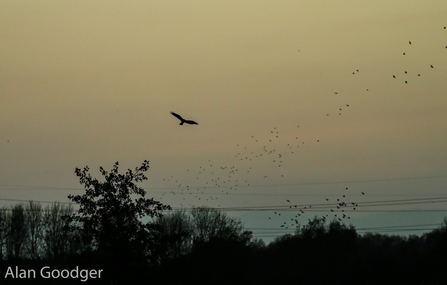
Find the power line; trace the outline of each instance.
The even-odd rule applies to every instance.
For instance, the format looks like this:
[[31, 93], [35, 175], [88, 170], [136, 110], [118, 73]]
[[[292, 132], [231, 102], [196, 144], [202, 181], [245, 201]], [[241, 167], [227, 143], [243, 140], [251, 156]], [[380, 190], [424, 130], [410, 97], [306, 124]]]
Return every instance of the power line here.
[[[367, 231], [355, 231], [360, 234], [371, 233], [378, 233], [382, 234], [400, 232], [428, 232], [436, 229], [438, 228], [426, 228], [428, 229], [408, 228], [410, 229], [405, 229], [387, 230]], [[295, 232], [279, 232], [277, 233], [272, 233], [262, 234], [256, 235], [258, 234], [253, 233], [253, 237], [258, 238], [274, 238], [279, 237], [285, 234], [292, 234]]]
[[33, 201], [31, 202], [46, 203], [44, 204], [48, 203], [52, 204], [56, 203], [65, 204], [76, 204], [78, 203], [69, 202], [51, 201], [39, 200], [35, 200], [27, 199], [29, 200], [21, 199], [16, 199], [0, 198], [0, 201], [5, 201], [22, 202], [28, 202]]
[[[335, 207], [340, 203], [333, 203], [323, 204], [311, 204], [275, 205], [255, 206], [251, 206], [243, 207], [245, 206], [229, 207], [222, 207], [214, 208], [223, 211], [292, 211], [299, 211], [306, 207], [305, 211], [316, 211], [329, 210]], [[357, 201], [355, 206], [350, 204], [346, 207], [342, 208], [346, 211], [360, 211], [359, 207], [367, 207], [390, 206], [408, 205], [417, 204], [427, 204], [442, 203], [447, 202], [447, 196], [442, 197], [425, 198], [411, 199], [387, 200], [374, 201], [358, 202]], [[192, 208], [173, 208], [176, 210], [183, 209], [184, 211]], [[354, 207], [358, 208], [355, 210], [350, 210], [349, 207]], [[371, 211], [377, 211], [375, 210], [368, 210]], [[447, 210], [439, 210], [442, 211], [447, 211]]]
[[[346, 212], [371, 212], [394, 211], [447, 211], [442, 209], [438, 210], [422, 210], [418, 209], [400, 210], [383, 210], [379, 209], [377, 210], [361, 209], [364, 207], [398, 206], [404, 205], [423, 204], [443, 203], [447, 202], [447, 196], [439, 197], [408, 199], [401, 199], [357, 202], [355, 204], [356, 210], [348, 209], [355, 205], [347, 204], [350, 206], [342, 208]], [[299, 211], [305, 207], [306, 207], [306, 211], [318, 212], [330, 210], [332, 208], [336, 207], [340, 203], [320, 203], [318, 204], [275, 205], [253, 206], [219, 207], [210, 207], [210, 208], [226, 212], [237, 211]], [[54, 203], [59, 201], [32, 200], [0, 198], [0, 201], [28, 202], [30, 201], [44, 203]], [[174, 207], [173, 210], [183, 210], [190, 211], [195, 208], [178, 207]], [[78, 204], [71, 202], [58, 202], [65, 204]], [[359, 209], [358, 207], [363, 207]]]
[[[444, 226], [440, 224], [419, 224], [417, 225], [405, 225], [389, 226], [367, 227], [361, 227], [359, 228], [355, 227], [356, 233], [368, 233], [372, 232], [376, 233], [399, 232], [404, 232], [427, 231], [432, 231], [438, 228]], [[277, 237], [281, 235], [288, 234], [295, 234], [297, 227], [291, 229], [277, 228], [245, 228], [248, 230], [254, 230], [253, 235], [255, 237]]]
[[[357, 230], [370, 230], [389, 229], [395, 229], [413, 227], [417, 228], [430, 226], [431, 227], [436, 226], [440, 226], [442, 225], [438, 223], [436, 224], [430, 223], [432, 224], [419, 224], [413, 225], [415, 224], [409, 225], [402, 225], [384, 226], [372, 227], [368, 227], [354, 228]], [[245, 228], [248, 230], [257, 230], [276, 231], [281, 230], [281, 228], [273, 227], [275, 228], [269, 227], [263, 227], [259, 228]], [[285, 231], [295, 231], [295, 229], [291, 230], [282, 230]]]

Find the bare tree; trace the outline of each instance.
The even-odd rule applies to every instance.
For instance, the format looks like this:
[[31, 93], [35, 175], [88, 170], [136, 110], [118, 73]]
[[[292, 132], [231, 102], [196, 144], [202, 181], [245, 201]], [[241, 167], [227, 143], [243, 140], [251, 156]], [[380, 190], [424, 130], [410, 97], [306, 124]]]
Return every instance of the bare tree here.
[[6, 248], [8, 259], [21, 257], [22, 247], [26, 240], [28, 233], [26, 222], [24, 206], [21, 204], [17, 204], [11, 208], [11, 213], [6, 213], [6, 236]]
[[64, 205], [57, 202], [46, 207], [43, 212], [43, 245], [46, 258], [51, 259], [59, 258], [73, 251], [74, 245], [77, 241], [75, 233], [68, 230], [68, 220], [65, 218], [74, 213], [73, 209], [71, 205]]
[[224, 241], [230, 241], [240, 243], [248, 246], [252, 236], [250, 231], [245, 231], [242, 222], [238, 219], [230, 217], [226, 214], [216, 209], [205, 207], [198, 208], [193, 208], [192, 212], [188, 214], [184, 211], [176, 211], [157, 219], [156, 223], [160, 228], [162, 244], [163, 246], [159, 248], [158, 257], [159, 262], [166, 260], [173, 259], [190, 254], [193, 250], [194, 246], [206, 244], [213, 239]]
[[42, 206], [38, 203], [32, 201], [28, 201], [30, 202], [25, 206], [25, 215], [27, 228], [29, 233], [27, 241], [27, 252], [29, 257], [33, 259], [38, 258], [39, 256], [40, 243], [42, 235]]
[[6, 211], [7, 211], [6, 207], [2, 207], [4, 208], [0, 209], [0, 261], [3, 260], [3, 256], [4, 246], [6, 241], [7, 231], [7, 220]]
[[156, 223], [160, 226], [161, 239], [164, 246], [161, 248], [160, 259], [174, 259], [179, 257], [190, 253], [192, 248], [193, 236], [194, 229], [191, 221], [191, 217], [184, 211], [176, 211], [170, 214], [165, 215], [162, 217], [157, 219]]
[[250, 241], [252, 234], [251, 232], [245, 230], [242, 222], [238, 219], [233, 218], [222, 212], [216, 209], [205, 207], [201, 207], [192, 209], [192, 221], [194, 229], [194, 242], [207, 242], [212, 238], [218, 238], [226, 240], [233, 240], [246, 243]]

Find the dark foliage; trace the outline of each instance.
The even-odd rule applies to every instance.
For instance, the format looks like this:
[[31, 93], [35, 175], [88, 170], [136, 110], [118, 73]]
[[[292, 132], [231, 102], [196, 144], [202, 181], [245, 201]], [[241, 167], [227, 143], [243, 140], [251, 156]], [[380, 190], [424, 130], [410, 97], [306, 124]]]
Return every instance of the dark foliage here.
[[129, 169], [125, 174], [118, 174], [118, 162], [116, 162], [110, 172], [104, 170], [101, 166], [100, 171], [105, 180], [101, 182], [91, 176], [88, 167], [82, 169], [76, 168], [75, 172], [86, 189], [85, 195], [69, 195], [69, 199], [80, 205], [78, 212], [71, 218], [73, 230], [78, 230], [93, 256], [98, 259], [98, 264], [110, 273], [108, 277], [117, 280], [134, 277], [136, 272], [144, 272], [149, 264], [149, 260], [154, 257], [152, 253], [159, 244], [159, 226], [149, 221], [144, 223], [142, 219], [162, 217], [162, 211], [170, 209], [170, 207], [152, 199], [145, 198], [146, 193], [144, 189], [137, 187], [136, 183], [148, 179], [144, 174], [149, 168], [149, 163], [147, 160], [133, 171]]

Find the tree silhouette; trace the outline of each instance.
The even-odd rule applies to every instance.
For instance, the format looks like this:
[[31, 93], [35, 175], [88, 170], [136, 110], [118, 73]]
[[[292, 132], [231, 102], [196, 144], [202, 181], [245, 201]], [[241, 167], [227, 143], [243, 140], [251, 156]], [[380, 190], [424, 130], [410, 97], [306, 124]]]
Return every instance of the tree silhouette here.
[[158, 227], [150, 221], [144, 223], [142, 219], [161, 217], [162, 211], [170, 209], [170, 207], [152, 199], [145, 198], [146, 193], [144, 189], [137, 187], [136, 182], [141, 182], [148, 179], [144, 174], [149, 168], [149, 161], [145, 160], [142, 164], [133, 171], [129, 169], [125, 174], [118, 174], [119, 162], [115, 163], [111, 171], [109, 172], [100, 167], [100, 171], [106, 180], [102, 183], [90, 175], [88, 165], [82, 169], [76, 168], [75, 173], [87, 191], [82, 195], [69, 195], [68, 198], [80, 206], [77, 214], [72, 216], [73, 227], [79, 229], [84, 241], [91, 245], [90, 249], [104, 266], [105, 274], [117, 281], [119, 277], [126, 278], [132, 275], [131, 271], [135, 271], [138, 266], [142, 272], [141, 266], [146, 265], [157, 243], [158, 233]]
[[3, 251], [7, 234], [7, 222], [6, 207], [2, 207], [4, 208], [0, 209], [0, 261], [3, 260]]
[[216, 209], [203, 206], [201, 207], [193, 208], [189, 216], [185, 211], [176, 211], [164, 216], [155, 222], [160, 226], [163, 244], [160, 248], [159, 258], [160, 262], [181, 257], [189, 254], [194, 250], [203, 246], [213, 240], [233, 241], [239, 243], [243, 246], [248, 246], [252, 236], [252, 232], [245, 230], [242, 222], [238, 219], [233, 218], [222, 212]]
[[166, 215], [161, 218], [157, 219], [156, 223], [160, 226], [161, 230], [162, 245], [159, 249], [159, 261], [162, 262], [165, 260], [175, 259], [188, 254], [192, 251], [194, 226], [192, 223], [191, 218], [184, 210], [178, 210], [174, 212]]
[[48, 261], [59, 261], [65, 258], [69, 254], [73, 254], [78, 252], [80, 247], [79, 234], [75, 231], [69, 231], [68, 226], [69, 221], [67, 218], [73, 214], [74, 210], [72, 206], [59, 203], [54, 203], [50, 205], [47, 205], [43, 211], [42, 218], [43, 238], [43, 242], [42, 246], [44, 255]]
[[425, 256], [425, 266], [424, 270], [429, 274], [430, 278], [429, 280], [434, 284], [447, 284], [447, 277], [445, 273], [445, 269], [447, 265], [447, 216], [439, 227], [432, 231], [423, 235], [423, 240], [425, 244], [424, 250]]
[[191, 213], [192, 217], [192, 222], [194, 226], [194, 242], [199, 243], [208, 242], [210, 239], [215, 238], [226, 240], [233, 240], [241, 243], [247, 245], [252, 237], [252, 232], [245, 230], [241, 220], [229, 217], [227, 214], [220, 211], [218, 209], [201, 206], [203, 207], [193, 208]]
[[28, 229], [26, 225], [25, 208], [21, 203], [11, 207], [11, 213], [7, 215], [7, 220], [6, 249], [8, 258], [19, 258], [23, 250], [23, 246], [27, 238], [28, 234]]
[[40, 240], [42, 236], [42, 208], [40, 204], [32, 201], [28, 201], [30, 202], [25, 206], [25, 213], [26, 221], [29, 233], [29, 236], [27, 245], [28, 249], [27, 249], [29, 257], [33, 259], [38, 258], [39, 254], [39, 250]]
[[183, 211], [177, 211], [157, 220], [163, 229], [163, 235], [165, 243], [161, 256], [160, 269], [158, 276], [157, 284], [238, 284], [246, 280], [245, 276], [250, 261], [252, 232], [244, 229], [242, 221], [238, 219], [231, 217], [217, 209], [204, 206], [191, 209], [190, 216]]

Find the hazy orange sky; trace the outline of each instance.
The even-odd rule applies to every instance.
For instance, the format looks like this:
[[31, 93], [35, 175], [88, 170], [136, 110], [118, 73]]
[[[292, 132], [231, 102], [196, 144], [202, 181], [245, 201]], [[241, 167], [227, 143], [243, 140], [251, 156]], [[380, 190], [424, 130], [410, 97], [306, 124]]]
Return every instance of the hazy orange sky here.
[[[140, 165], [144, 159], [150, 160], [149, 180], [143, 184], [151, 195], [174, 207], [207, 205], [217, 207], [285, 205], [285, 198], [301, 204], [325, 203], [324, 196], [349, 195], [361, 202], [396, 199], [438, 197], [446, 196], [447, 176], [447, 16], [446, 1], [131, 1], [0, 1], [0, 206], [18, 203], [10, 200], [68, 201], [66, 195], [83, 193], [73, 169], [88, 165], [96, 176], [100, 165], [109, 170], [115, 161], [119, 161], [122, 171]], [[237, 212], [249, 224], [276, 227], [277, 223], [267, 224], [268, 212], [250, 213]], [[170, 110], [199, 122], [198, 126], [179, 126]], [[374, 212], [353, 215], [353, 221], [379, 216]], [[182, 195], [185, 186], [200, 188], [194, 194]], [[441, 209], [445, 204], [418, 205], [422, 209]]]

